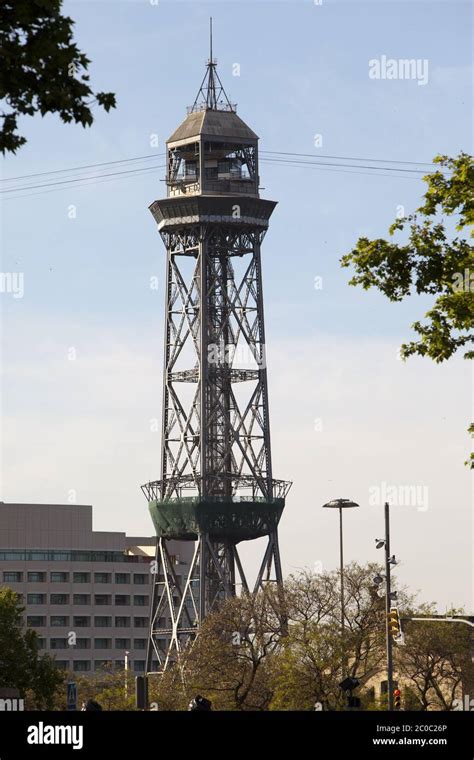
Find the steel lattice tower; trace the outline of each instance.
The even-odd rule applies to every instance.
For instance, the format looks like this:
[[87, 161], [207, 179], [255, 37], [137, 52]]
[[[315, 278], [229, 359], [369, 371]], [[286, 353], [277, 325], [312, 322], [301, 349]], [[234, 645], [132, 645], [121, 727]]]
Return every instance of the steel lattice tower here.
[[[272, 478], [260, 247], [276, 203], [259, 197], [258, 137], [238, 116], [218, 77], [212, 51], [199, 93], [187, 116], [167, 142], [167, 197], [149, 206], [166, 248], [166, 284], [161, 479], [142, 486], [157, 533], [157, 554], [152, 597], [147, 669], [150, 673], [154, 656], [162, 669], [176, 660], [185, 643], [195, 636], [203, 619], [219, 601], [240, 591], [257, 591], [266, 581], [282, 581], [277, 529], [290, 483]], [[237, 548], [240, 541], [268, 537], [255, 585], [248, 583]], [[196, 542], [187, 578], [179, 578], [168, 548], [169, 540]], [[165, 635], [168, 641], [164, 650], [159, 644]]]

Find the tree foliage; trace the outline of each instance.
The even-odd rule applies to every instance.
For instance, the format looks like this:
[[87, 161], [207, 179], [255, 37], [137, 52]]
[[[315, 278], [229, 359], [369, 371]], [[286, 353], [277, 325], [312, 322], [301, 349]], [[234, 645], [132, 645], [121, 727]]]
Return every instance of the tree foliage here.
[[344, 674], [355, 677], [361, 682], [363, 695], [367, 683], [383, 670], [384, 634], [384, 600], [378, 594], [373, 582], [374, 575], [380, 572], [381, 568], [371, 562], [363, 567], [354, 562], [344, 569], [345, 593], [345, 618], [344, 645], [341, 639], [341, 630], [339, 586], [339, 572], [333, 571], [315, 575], [307, 572], [295, 577], [291, 577], [286, 588], [286, 596], [290, 621], [289, 634], [285, 647], [280, 651], [275, 671], [276, 677], [272, 709], [308, 710], [313, 709], [342, 710], [345, 706], [345, 698], [338, 685], [342, 681], [341, 666], [344, 650], [347, 663]]
[[8, 587], [0, 587], [0, 687], [17, 688], [22, 695], [26, 695], [28, 707], [38, 709], [53, 709], [57, 693], [64, 680], [63, 674], [58, 670], [49, 656], [39, 654], [39, 644], [36, 631], [30, 628], [23, 632], [23, 625], [22, 614], [24, 610], [20, 603], [18, 595]]
[[187, 702], [198, 692], [212, 700], [214, 709], [237, 710], [267, 710], [273, 694], [271, 683], [273, 659], [283, 640], [282, 621], [285, 617], [284, 603], [277, 589], [273, 585], [269, 585], [257, 594], [246, 594], [226, 601], [215, 613], [207, 618], [195, 643], [185, 654], [182, 661], [182, 678]]
[[[401, 354], [405, 358], [415, 354], [429, 357], [438, 363], [450, 358], [458, 349], [469, 346], [474, 341], [474, 259], [473, 248], [463, 234], [450, 234], [446, 218], [452, 218], [456, 233], [464, 233], [474, 220], [474, 162], [470, 155], [462, 153], [454, 159], [444, 155], [437, 155], [433, 161], [448, 171], [439, 170], [424, 177], [427, 187], [423, 203], [414, 213], [395, 220], [389, 230], [391, 236], [398, 232], [404, 232], [407, 239], [405, 244], [379, 238], [372, 241], [365, 237], [359, 238], [354, 249], [341, 258], [342, 267], [354, 266], [355, 273], [350, 281], [350, 285], [361, 285], [365, 289], [375, 287], [392, 301], [400, 301], [413, 293], [435, 295], [434, 304], [425, 315], [426, 322], [417, 321], [412, 325], [420, 339], [402, 345]], [[468, 349], [465, 358], [473, 358], [474, 352]]]
[[[405, 647], [396, 650], [396, 665], [403, 678], [410, 683], [411, 691], [422, 710], [454, 710], [462, 692], [471, 693], [474, 682], [474, 667], [471, 655], [471, 629], [464, 624], [457, 622], [421, 622], [413, 621], [405, 623]], [[421, 611], [428, 616], [432, 610], [422, 607]]]
[[2, 104], [0, 136], [0, 149], [2, 153], [13, 152], [26, 143], [26, 138], [18, 133], [18, 117], [26, 115], [58, 113], [63, 122], [76, 122], [85, 127], [93, 123], [92, 105], [97, 104], [108, 111], [115, 106], [115, 94], [100, 92], [94, 94], [89, 84], [88, 68], [90, 61], [73, 40], [73, 19], [62, 15], [62, 0], [4, 0], [0, 7], [0, 46], [2, 61], [0, 72], [0, 100]]

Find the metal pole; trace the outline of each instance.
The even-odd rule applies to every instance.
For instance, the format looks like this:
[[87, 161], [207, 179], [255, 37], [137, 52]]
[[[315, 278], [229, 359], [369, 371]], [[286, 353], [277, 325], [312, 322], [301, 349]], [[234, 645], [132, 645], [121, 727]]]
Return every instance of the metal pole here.
[[387, 679], [388, 701], [387, 709], [391, 712], [394, 708], [393, 699], [393, 670], [392, 647], [392, 640], [389, 622], [389, 616], [391, 604], [391, 582], [390, 545], [390, 533], [389, 510], [389, 503], [385, 502], [384, 508], [385, 518], [385, 562], [386, 584], [386, 642], [387, 664]]
[[461, 623], [466, 624], [469, 626], [474, 627], [474, 623], [468, 620], [460, 618], [445, 618], [423, 617], [409, 617], [405, 618], [401, 618], [401, 622], [410, 621], [425, 622], [423, 621], [436, 622]]
[[124, 667], [125, 673], [125, 699], [128, 699], [128, 665], [129, 651], [125, 651]]
[[341, 606], [341, 661], [342, 679], [344, 679], [346, 667], [345, 646], [345, 620], [344, 597], [344, 571], [343, 548], [343, 531], [342, 508], [339, 506], [339, 528], [340, 550], [340, 584]]

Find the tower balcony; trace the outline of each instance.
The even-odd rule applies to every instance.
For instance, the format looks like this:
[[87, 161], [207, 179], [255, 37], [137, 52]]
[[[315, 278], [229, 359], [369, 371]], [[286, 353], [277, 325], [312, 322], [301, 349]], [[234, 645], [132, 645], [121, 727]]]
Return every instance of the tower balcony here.
[[[236, 543], [269, 535], [277, 527], [285, 505], [285, 497], [292, 484], [286, 481], [276, 480], [265, 481], [265, 487], [260, 480], [252, 476], [211, 476], [205, 479], [188, 476], [160, 481], [151, 482], [141, 487], [148, 501], [150, 512], [158, 538], [192, 541], [197, 540], [200, 534], [207, 533], [213, 541], [231, 540]], [[231, 487], [228, 495], [212, 493], [227, 485]], [[211, 494], [203, 495], [204, 488], [211, 488]], [[261, 489], [270, 486], [270, 493], [264, 494]]]
[[160, 232], [178, 229], [188, 225], [216, 223], [258, 229], [264, 231], [268, 228], [270, 217], [276, 205], [275, 201], [268, 200], [243, 194], [215, 195], [203, 195], [199, 194], [165, 198], [152, 203], [149, 208], [158, 226]]

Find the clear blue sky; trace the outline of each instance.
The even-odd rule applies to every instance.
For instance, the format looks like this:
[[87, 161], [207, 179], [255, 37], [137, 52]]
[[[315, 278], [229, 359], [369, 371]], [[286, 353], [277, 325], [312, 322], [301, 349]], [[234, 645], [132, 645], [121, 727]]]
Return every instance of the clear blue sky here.
[[[377, 559], [372, 539], [382, 531], [381, 512], [367, 506], [370, 488], [379, 483], [427, 485], [430, 497], [427, 511], [402, 508], [394, 518], [394, 549], [403, 559], [399, 577], [426, 598], [472, 607], [472, 523], [469, 476], [462, 464], [470, 444], [465, 430], [471, 418], [470, 369], [460, 359], [440, 368], [417, 359], [403, 366], [396, 358], [397, 348], [430, 302], [417, 300], [394, 306], [379, 295], [347, 287], [348, 274], [337, 262], [362, 234], [384, 236], [400, 204], [408, 211], [417, 207], [424, 185], [418, 177], [280, 166], [261, 163], [263, 196], [280, 201], [264, 244], [264, 282], [270, 369], [270, 391], [275, 476], [295, 480], [281, 529], [285, 572], [317, 562], [332, 568], [337, 562], [336, 524], [318, 505], [338, 495], [353, 497], [365, 507], [347, 517], [347, 559]], [[471, 150], [471, 12], [468, 4], [453, 2], [274, 2], [90, 2], [67, 2], [64, 10], [76, 20], [76, 43], [89, 55], [92, 88], [116, 92], [119, 107], [108, 115], [98, 109], [92, 129], [62, 124], [57, 117], [25, 119], [19, 124], [29, 143], [3, 164], [3, 178], [163, 152], [166, 139], [184, 117], [197, 92], [208, 53], [208, 17], [214, 17], [214, 49], [220, 76], [240, 115], [261, 136], [260, 150], [426, 162], [436, 154]], [[163, 290], [150, 291], [150, 276], [164, 277], [164, 253], [148, 205], [166, 191], [160, 171], [46, 193], [35, 189], [2, 203], [2, 270], [24, 272], [25, 298], [1, 294], [4, 322], [2, 403], [4, 419], [3, 496], [4, 500], [65, 502], [73, 489], [79, 503], [93, 503], [96, 528], [148, 534], [152, 529], [138, 484], [158, 475], [160, 437], [149, 432], [149, 419], [160, 416]], [[429, 81], [374, 81], [368, 77], [368, 61], [381, 56], [429, 60]], [[323, 277], [323, 290], [314, 291], [314, 277]], [[76, 363], [66, 359], [70, 346], [77, 350]], [[159, 134], [159, 148], [149, 147], [152, 134]], [[316, 133], [323, 135], [323, 147], [313, 146]], [[314, 419], [322, 419], [323, 431], [315, 432]], [[67, 218], [70, 205], [76, 206], [76, 219]], [[240, 77], [231, 74], [234, 63], [240, 64]]]

